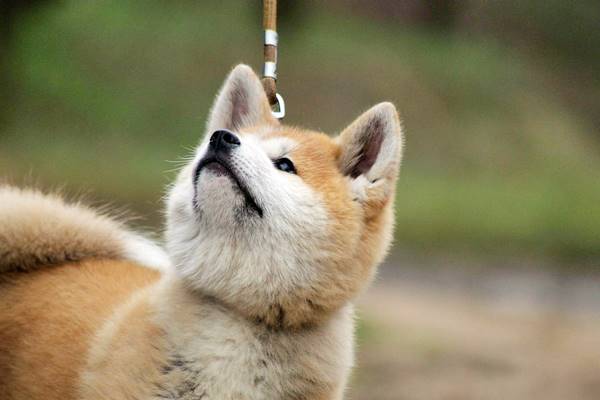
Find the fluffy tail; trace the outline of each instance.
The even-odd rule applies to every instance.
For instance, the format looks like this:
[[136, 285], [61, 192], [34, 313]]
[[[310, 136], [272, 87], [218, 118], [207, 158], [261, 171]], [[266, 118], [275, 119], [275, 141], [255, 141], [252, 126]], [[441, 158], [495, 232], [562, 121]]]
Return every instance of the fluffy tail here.
[[164, 252], [149, 240], [126, 229], [124, 225], [87, 207], [77, 203], [69, 204], [56, 195], [49, 195], [33, 190], [19, 189], [7, 186], [0, 186], [0, 272], [31, 270], [48, 265], [91, 258], [129, 259], [151, 267], [162, 269], [168, 265], [168, 259]]

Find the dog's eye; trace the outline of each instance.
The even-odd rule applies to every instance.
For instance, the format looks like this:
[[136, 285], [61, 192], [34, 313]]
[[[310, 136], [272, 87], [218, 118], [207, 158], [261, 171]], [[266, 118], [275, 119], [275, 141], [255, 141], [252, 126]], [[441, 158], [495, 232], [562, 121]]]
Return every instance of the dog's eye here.
[[286, 158], [281, 158], [274, 161], [274, 164], [276, 168], [284, 172], [295, 174], [296, 174], [296, 170], [294, 165], [290, 159]]

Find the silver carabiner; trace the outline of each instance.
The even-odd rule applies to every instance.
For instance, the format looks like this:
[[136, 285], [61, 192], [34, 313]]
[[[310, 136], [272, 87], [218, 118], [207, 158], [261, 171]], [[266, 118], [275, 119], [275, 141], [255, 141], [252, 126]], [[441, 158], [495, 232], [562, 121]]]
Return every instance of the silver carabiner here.
[[279, 107], [275, 110], [271, 110], [273, 117], [280, 119], [284, 118], [285, 114], [285, 103], [282, 96], [278, 93], [275, 94], [277, 102], [274, 104], [274, 106], [276, 105]]

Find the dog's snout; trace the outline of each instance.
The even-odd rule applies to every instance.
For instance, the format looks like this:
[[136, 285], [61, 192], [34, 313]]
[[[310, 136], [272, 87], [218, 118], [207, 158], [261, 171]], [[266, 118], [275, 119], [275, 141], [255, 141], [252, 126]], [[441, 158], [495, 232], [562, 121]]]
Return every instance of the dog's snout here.
[[216, 151], [228, 151], [236, 147], [240, 146], [241, 142], [237, 136], [231, 132], [227, 130], [216, 130], [212, 135], [210, 139], [209, 144], [212, 149]]

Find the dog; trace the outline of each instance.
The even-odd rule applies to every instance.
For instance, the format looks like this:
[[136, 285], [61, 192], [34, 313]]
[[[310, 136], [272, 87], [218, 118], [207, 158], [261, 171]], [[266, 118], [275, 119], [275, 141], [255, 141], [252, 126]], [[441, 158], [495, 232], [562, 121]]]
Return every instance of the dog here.
[[381, 102], [360, 116], [336, 137], [284, 125], [274, 118], [258, 76], [246, 65], [234, 67], [217, 96], [209, 116], [204, 138], [169, 190], [166, 202], [165, 251], [118, 221], [79, 204], [68, 203], [56, 196], [5, 186], [0, 189], [0, 399], [72, 399], [341, 399], [353, 364], [354, 299], [369, 285], [392, 240], [395, 189], [402, 155], [403, 135], [395, 106]]

